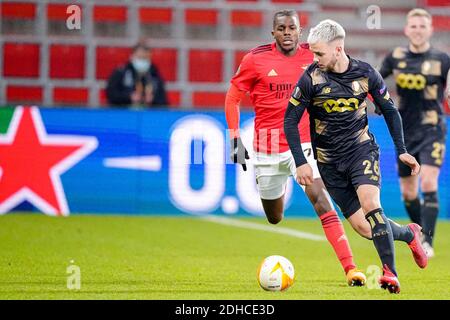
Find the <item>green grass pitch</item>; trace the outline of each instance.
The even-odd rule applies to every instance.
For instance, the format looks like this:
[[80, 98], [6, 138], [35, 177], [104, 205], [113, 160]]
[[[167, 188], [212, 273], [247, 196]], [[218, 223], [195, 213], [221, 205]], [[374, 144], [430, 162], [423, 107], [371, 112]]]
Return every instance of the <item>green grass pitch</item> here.
[[[402, 292], [398, 295], [391, 295], [386, 290], [348, 287], [342, 269], [327, 241], [314, 241], [265, 231], [248, 229], [218, 224], [197, 218], [184, 216], [163, 217], [137, 216], [91, 216], [81, 215], [64, 218], [54, 218], [36, 214], [10, 214], [0, 217], [0, 299], [192, 299], [196, 300], [221, 299], [440, 299], [450, 299], [450, 223], [442, 220], [438, 222], [435, 248], [436, 256], [423, 271], [416, 267], [408, 247], [403, 243], [396, 242], [396, 258]], [[256, 280], [257, 267], [263, 258], [274, 254], [283, 255], [292, 261], [296, 270], [296, 279], [293, 286], [284, 292], [266, 292], [259, 287]], [[365, 271], [369, 265], [380, 265], [372, 242], [360, 237], [344, 222], [358, 267]], [[278, 226], [323, 235], [318, 219], [291, 219], [287, 218]], [[71, 264], [80, 267], [81, 289], [69, 290], [67, 286], [67, 269]], [[268, 225], [264, 218], [239, 218], [243, 220]]]

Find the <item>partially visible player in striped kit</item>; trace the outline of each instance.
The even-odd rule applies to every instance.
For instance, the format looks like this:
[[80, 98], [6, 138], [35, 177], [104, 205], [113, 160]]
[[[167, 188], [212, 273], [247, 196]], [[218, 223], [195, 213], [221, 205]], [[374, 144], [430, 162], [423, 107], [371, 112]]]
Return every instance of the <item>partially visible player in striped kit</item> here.
[[[381, 76], [385, 78], [392, 74], [395, 78], [397, 92], [399, 96], [399, 111], [402, 117], [406, 146], [411, 154], [416, 157], [422, 168], [419, 176], [410, 176], [410, 168], [398, 161], [398, 169], [402, 194], [406, 209], [412, 221], [422, 226], [424, 235], [423, 244], [429, 258], [434, 256], [433, 242], [439, 209], [438, 192], [438, 182], [441, 166], [444, 159], [447, 128], [446, 121], [442, 106], [443, 99], [449, 97], [450, 87], [450, 58], [448, 54], [431, 47], [430, 40], [432, 33], [432, 16], [423, 9], [413, 9], [407, 14], [405, 32], [410, 42], [407, 46], [395, 48], [383, 61], [380, 71]], [[423, 197], [423, 203], [421, 203], [419, 195], [419, 182]]]

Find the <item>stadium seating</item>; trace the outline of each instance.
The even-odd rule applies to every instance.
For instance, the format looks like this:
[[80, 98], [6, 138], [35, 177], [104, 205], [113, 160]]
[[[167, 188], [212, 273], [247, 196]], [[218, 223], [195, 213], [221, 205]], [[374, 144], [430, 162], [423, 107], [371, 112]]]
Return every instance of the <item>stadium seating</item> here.
[[53, 88], [53, 100], [56, 104], [61, 105], [72, 105], [87, 106], [89, 99], [89, 92], [88, 88], [74, 88], [58, 87]]
[[168, 48], [154, 48], [151, 53], [151, 58], [152, 62], [156, 65], [161, 73], [164, 80], [167, 81], [176, 81], [177, 77], [177, 50]]
[[82, 45], [55, 45], [50, 45], [50, 78], [65, 79], [83, 79], [85, 75], [85, 47]]
[[128, 47], [96, 47], [96, 79], [103, 80], [108, 79], [114, 69], [119, 66], [125, 64], [128, 60], [132, 50]]
[[41, 104], [43, 101], [43, 88], [39, 86], [28, 86], [12, 85], [8, 85], [6, 89], [6, 95], [8, 103], [15, 103], [20, 104], [24, 103], [35, 104]]
[[93, 10], [94, 30], [94, 35], [101, 37], [126, 37], [126, 28], [128, 9], [124, 6], [114, 6], [96, 5]]
[[142, 36], [156, 38], [160, 38], [162, 39], [171, 37], [171, 28], [173, 20], [173, 10], [170, 8], [159, 8], [143, 7], [139, 9], [139, 18], [141, 33]]
[[222, 65], [223, 55], [222, 51], [216, 50], [201, 50], [195, 49], [189, 51], [189, 81], [194, 82], [222, 82]]
[[1, 21], [1, 29], [3, 34], [35, 34], [36, 29], [34, 28], [36, 17], [36, 4], [27, 2], [22, 3], [20, 2], [4, 2], [0, 3]]
[[16, 77], [35, 78], [39, 77], [40, 71], [40, 44], [20, 43], [12, 43], [8, 42], [3, 44], [3, 76], [8, 77]]
[[[395, 46], [406, 42], [402, 32], [405, 12], [416, 6], [428, 7], [434, 16], [433, 22], [435, 31], [433, 42], [439, 49], [450, 50], [450, 41], [448, 35], [450, 28], [449, 0], [380, 0], [375, 3], [383, 9], [381, 29], [367, 29], [368, 6], [374, 1], [334, 0], [212, 0], [140, 1], [121, 2], [94, 0], [81, 0], [76, 2], [81, 10], [82, 26], [80, 30], [69, 30], [66, 24], [69, 1], [5, 0], [0, 3], [1, 31], [0, 45], [3, 56], [0, 89], [0, 105], [17, 101], [21, 92], [26, 92], [31, 100], [51, 105], [70, 104], [98, 107], [107, 105], [104, 89], [108, 78], [115, 68], [127, 62], [133, 45], [144, 37], [152, 49], [152, 62], [157, 65], [165, 81], [171, 106], [183, 108], [222, 108], [224, 96], [230, 79], [236, 71], [242, 58], [248, 50], [260, 44], [272, 41], [270, 33], [272, 15], [275, 10], [294, 7], [299, 12], [301, 24], [304, 29], [302, 41], [305, 41], [308, 28], [323, 19], [332, 18], [343, 24], [348, 31], [346, 47], [350, 54], [378, 65], [385, 54]], [[242, 103], [242, 107], [249, 107], [250, 103], [248, 97]], [[18, 86], [20, 78], [26, 81]]]
[[[49, 3], [47, 6], [47, 34], [57, 36], [71, 36], [69, 37], [81, 36], [81, 30], [74, 29], [76, 30], [68, 29], [66, 25], [67, 16], [68, 18], [67, 8], [69, 4], [55, 3]], [[80, 6], [81, 12], [83, 12], [83, 6]], [[84, 17], [81, 14], [81, 19]]]

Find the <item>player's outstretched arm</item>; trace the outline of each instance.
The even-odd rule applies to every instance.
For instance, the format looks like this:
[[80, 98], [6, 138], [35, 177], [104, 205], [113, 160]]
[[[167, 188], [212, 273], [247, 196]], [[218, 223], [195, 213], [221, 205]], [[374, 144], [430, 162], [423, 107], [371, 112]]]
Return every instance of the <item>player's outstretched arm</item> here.
[[234, 84], [231, 84], [229, 89], [226, 95], [225, 102], [225, 111], [227, 124], [230, 132], [230, 145], [231, 149], [230, 153], [231, 159], [234, 163], [238, 163], [242, 165], [243, 170], [246, 171], [247, 170], [246, 163], [246, 159], [250, 159], [247, 151], [241, 140], [239, 132], [239, 125], [240, 113], [239, 106], [242, 99], [245, 93], [237, 88]]

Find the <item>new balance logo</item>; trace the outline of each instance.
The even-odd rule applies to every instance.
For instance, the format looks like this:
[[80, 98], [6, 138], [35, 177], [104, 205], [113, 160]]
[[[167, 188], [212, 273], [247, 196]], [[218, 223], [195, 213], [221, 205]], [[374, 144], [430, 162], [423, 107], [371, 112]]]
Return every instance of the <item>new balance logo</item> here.
[[269, 77], [274, 76], [278, 76], [278, 75], [274, 69], [272, 69], [268, 74], [268, 76], [271, 76]]

